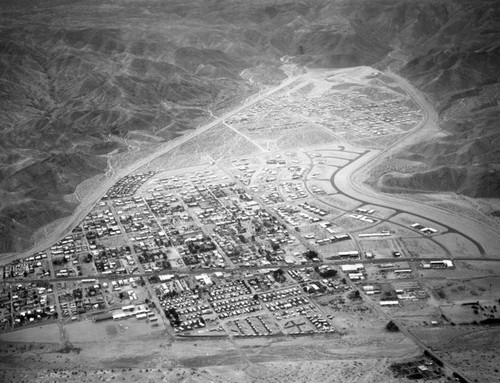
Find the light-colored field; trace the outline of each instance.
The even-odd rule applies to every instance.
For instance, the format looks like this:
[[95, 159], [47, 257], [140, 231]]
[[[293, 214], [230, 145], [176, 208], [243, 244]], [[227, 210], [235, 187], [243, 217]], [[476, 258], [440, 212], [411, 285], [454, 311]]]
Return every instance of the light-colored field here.
[[461, 279], [472, 279], [477, 278], [481, 279], [485, 277], [491, 277], [495, 276], [500, 275], [500, 262], [494, 261], [466, 261], [456, 260], [455, 262], [456, 272], [450, 272], [453, 270], [427, 270], [425, 271], [429, 276], [434, 277], [438, 276], [440, 271], [444, 272], [452, 278]]
[[138, 320], [134, 318], [120, 321], [107, 321], [96, 323], [89, 321], [83, 321], [66, 324], [65, 328], [67, 332], [69, 341], [75, 343], [100, 342], [104, 340], [112, 341], [117, 340], [122, 340], [139, 336], [159, 334], [165, 326], [158, 320], [159, 327], [152, 327], [151, 324], [143, 320]]
[[343, 226], [350, 230], [356, 230], [365, 228], [371, 226], [373, 226], [373, 223], [371, 223], [350, 217], [348, 215], [352, 213], [347, 213], [349, 214], [344, 215], [336, 220], [338, 224]]
[[383, 309], [406, 325], [412, 328], [419, 328], [431, 325], [431, 321], [437, 321], [441, 320], [441, 314], [439, 308], [429, 304], [427, 298], [422, 300], [401, 302], [399, 306]]
[[338, 150], [338, 151], [333, 150], [331, 151], [321, 151], [322, 157], [323, 158], [327, 160], [334, 159], [340, 159], [351, 160], [355, 159], [359, 157], [359, 154], [357, 153], [350, 152], [346, 151], [342, 151]]
[[328, 196], [319, 196], [318, 199], [328, 204], [338, 208], [348, 210], [352, 210], [357, 207], [361, 206], [361, 202], [358, 201], [350, 198], [343, 195], [337, 194], [338, 195]]
[[359, 242], [364, 252], [372, 252], [375, 258], [392, 258], [392, 253], [395, 249], [395, 247], [390, 239], [384, 239], [360, 239]]
[[4, 333], [0, 334], [0, 340], [7, 342], [25, 342], [48, 343], [58, 343], [61, 341], [61, 337], [59, 325], [55, 323], [48, 324], [39, 326], [33, 326], [25, 328], [20, 329], [9, 333]]
[[500, 210], [500, 200], [495, 198], [472, 198], [462, 195], [451, 193], [445, 194], [433, 193], [431, 194], [414, 194], [407, 196], [409, 198], [427, 203], [437, 207], [443, 208], [456, 213], [478, 220], [498, 229], [500, 229], [500, 218], [491, 216], [492, 211]]
[[305, 127], [307, 128], [293, 129], [289, 130], [286, 134], [280, 136], [280, 138], [276, 140], [276, 145], [280, 150], [284, 150], [304, 147], [305, 146], [309, 146], [323, 144], [326, 142], [333, 142], [336, 140], [333, 136], [321, 129], [309, 126]]
[[383, 218], [387, 218], [392, 215], [396, 212], [394, 209], [392, 209], [385, 207], [375, 205], [367, 204], [359, 207], [366, 210], [375, 210], [370, 216], [381, 219]]
[[474, 310], [470, 306], [466, 306], [458, 305], [452, 304], [454, 305], [442, 305], [439, 310], [452, 322], [460, 325], [467, 324], [471, 324], [475, 321], [479, 321], [485, 318], [474, 313]]
[[356, 250], [356, 246], [354, 242], [352, 241], [339, 241], [341, 242], [329, 243], [318, 247], [319, 251], [327, 257], [332, 256], [336, 257], [339, 253], [337, 252], [350, 251]]
[[394, 237], [418, 237], [419, 235], [412, 230], [408, 229], [407, 228], [389, 221], [385, 221], [387, 222], [382, 222], [376, 225], [365, 230], [360, 231], [360, 233], [374, 233], [386, 231], [390, 231]]
[[466, 257], [481, 257], [481, 254], [478, 249], [477, 246], [467, 239], [460, 235], [455, 233], [447, 233], [447, 234], [436, 236], [435, 240], [444, 246], [449, 250], [451, 255], [455, 258]]
[[[17, 382], [15, 376], [24, 376], [28, 381], [49, 382], [62, 382], [66, 380], [84, 382], [94, 382], [118, 379], [118, 381], [132, 382], [147, 378], [151, 381], [185, 382], [228, 381], [292, 381], [301, 382], [305, 381], [322, 382], [327, 381], [358, 382], [361, 378], [376, 383], [395, 382], [387, 368], [389, 363], [420, 354], [419, 349], [402, 335], [376, 331], [377, 326], [384, 326], [384, 319], [373, 317], [367, 322], [360, 318], [347, 324], [347, 336], [336, 335], [292, 338], [227, 340], [205, 339], [180, 340], [173, 343], [161, 339], [161, 335], [110, 342], [106, 339], [95, 343], [73, 343], [78, 351], [57, 355], [40, 352], [25, 352], [23, 348], [17, 348], [15, 359], [9, 360], [11, 366], [5, 370], [4, 382]], [[33, 369], [14, 375], [14, 369], [29, 361]]]
[[346, 159], [328, 157], [326, 156], [322, 157], [316, 158], [315, 162], [317, 163], [320, 161], [325, 162], [323, 163], [329, 167], [335, 167], [340, 168], [348, 164], [350, 161]]
[[[136, 368], [114, 369], [102, 369], [91, 371], [80, 369], [70, 370], [60, 369], [56, 372], [50, 369], [40, 371], [36, 376], [36, 381], [42, 383], [55, 383], [73, 381], [85, 383], [96, 383], [106, 381], [137, 382], [137, 381], [183, 383], [198, 383], [211, 382], [215, 383], [238, 382], [246, 383], [259, 381], [266, 382], [286, 383], [290, 382], [301, 383], [305, 381], [312, 382], [333, 382], [354, 383], [365, 380], [375, 383], [396, 383], [401, 381], [393, 377], [388, 367], [394, 361], [384, 358], [365, 358], [357, 360], [326, 360], [303, 362], [296, 362], [292, 361], [280, 363], [273, 362], [245, 365], [235, 366], [218, 366], [199, 368], [190, 368], [176, 367], [165, 369], [143, 369]], [[18, 383], [18, 379], [27, 380], [35, 378], [30, 372], [13, 373], [13, 371], [6, 371], [3, 376], [5, 383]]]
[[[430, 227], [435, 229], [442, 233], [447, 231], [447, 229], [437, 223], [421, 217], [412, 216], [411, 214], [401, 213], [391, 218], [391, 221], [398, 223], [404, 226], [409, 227], [414, 223], [418, 223], [426, 227]], [[419, 232], [416, 229], [415, 232]]]
[[442, 326], [433, 328], [427, 327], [413, 330], [412, 332], [430, 346], [439, 355], [449, 360], [453, 360], [468, 377], [474, 381], [488, 383], [495, 383], [499, 381], [500, 377], [499, 369], [500, 361], [500, 355], [498, 352], [498, 344], [500, 340], [500, 329], [496, 327], [472, 326]]
[[[485, 277], [470, 279], [466, 278], [452, 277], [445, 278], [447, 273], [443, 273], [441, 278], [437, 278], [430, 280], [427, 276], [426, 284], [435, 290], [439, 290], [445, 296], [442, 299], [453, 304], [459, 304], [478, 301], [485, 304], [496, 305], [495, 300], [498, 304], [497, 298], [500, 294], [500, 276]], [[458, 269], [456, 275], [461, 273], [460, 267]]]
[[404, 245], [410, 255], [416, 257], [422, 258], [431, 257], [447, 257], [450, 255], [445, 249], [434, 242], [427, 238], [402, 238], [401, 241]]

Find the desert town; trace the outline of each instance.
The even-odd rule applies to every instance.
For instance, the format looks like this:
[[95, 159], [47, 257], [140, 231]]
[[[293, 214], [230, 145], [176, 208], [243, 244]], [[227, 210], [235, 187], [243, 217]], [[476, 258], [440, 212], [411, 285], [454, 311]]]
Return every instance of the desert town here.
[[[159, 160], [119, 180], [71, 231], [47, 249], [2, 265], [0, 280], [0, 340], [11, 341], [28, 333], [32, 342], [47, 340], [43, 328], [53, 328], [53, 335], [70, 345], [96, 340], [157, 333], [172, 339], [285, 339], [320, 336], [337, 340], [356, 332], [374, 317], [381, 332], [401, 332], [421, 349], [422, 358], [390, 365], [394, 376], [415, 379], [444, 379], [447, 375], [459, 381], [468, 381], [440, 351], [427, 345], [426, 337], [439, 329], [488, 325], [500, 321], [497, 311], [499, 293], [494, 264], [484, 244], [447, 222], [394, 205], [372, 203], [342, 191], [339, 178], [340, 171], [384, 150], [423, 125], [425, 111], [396, 82], [367, 67], [345, 74], [359, 79], [353, 91], [343, 92], [341, 77], [305, 77], [224, 120], [219, 129], [230, 130], [260, 149], [250, 155], [242, 145], [241, 154], [206, 151], [198, 163], [171, 169]], [[313, 126], [335, 142], [316, 142], [314, 137], [291, 143]], [[207, 141], [205, 145], [218, 145], [217, 141]]]

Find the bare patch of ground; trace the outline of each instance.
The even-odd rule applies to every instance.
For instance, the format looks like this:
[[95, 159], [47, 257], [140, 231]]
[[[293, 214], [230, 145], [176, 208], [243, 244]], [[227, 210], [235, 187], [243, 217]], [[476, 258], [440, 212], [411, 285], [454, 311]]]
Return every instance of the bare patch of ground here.
[[48, 343], [59, 342], [60, 338], [60, 331], [59, 327], [57, 323], [54, 323], [41, 326], [34, 326], [20, 329], [12, 332], [0, 334], [0, 340], [6, 342], [25, 342]]
[[[430, 227], [435, 229], [442, 233], [448, 230], [447, 229], [435, 222], [426, 219], [421, 217], [417, 217], [406, 213], [401, 213], [391, 218], [391, 221], [395, 222], [404, 226], [411, 228], [411, 224], [418, 223], [426, 227]], [[419, 231], [414, 231], [417, 233]]]
[[440, 243], [448, 249], [453, 257], [481, 257], [481, 254], [476, 245], [466, 238], [458, 234], [454, 233], [449, 233], [441, 235], [435, 237], [435, 240]]
[[164, 326], [152, 328], [151, 324], [144, 321], [140, 321], [136, 319], [131, 319], [117, 322], [115, 321], [95, 323], [88, 321], [83, 321], [66, 324], [65, 327], [70, 342], [75, 343], [100, 342], [107, 338], [110, 341], [121, 340], [140, 336], [157, 334], [161, 336], [162, 332], [161, 330]]
[[375, 258], [388, 258], [392, 257], [392, 252], [395, 249], [392, 243], [389, 239], [360, 239], [359, 243], [365, 252], [371, 252]]
[[447, 360], [453, 360], [455, 365], [460, 366], [460, 370], [469, 378], [475, 382], [494, 383], [498, 382], [500, 378], [499, 368], [500, 362], [500, 355], [498, 352], [498, 344], [500, 340], [500, 329], [496, 327], [456, 326], [448, 326], [431, 328], [429, 327], [412, 330], [412, 332], [432, 348], [438, 356], [441, 356]]
[[349, 210], [353, 210], [355, 208], [360, 206], [361, 202], [358, 201], [350, 198], [343, 195], [337, 194], [339, 195], [329, 196], [320, 196], [318, 199], [326, 203], [327, 204], [332, 205], [338, 208]]
[[413, 256], [422, 258], [431, 257], [445, 257], [449, 255], [444, 248], [427, 238], [402, 238], [401, 241], [405, 246], [409, 253]]
[[385, 221], [367, 229], [360, 231], [360, 233], [375, 233], [387, 231], [390, 231], [394, 237], [412, 237], [419, 236], [415, 232], [405, 227], [398, 224], [393, 223], [390, 221]]

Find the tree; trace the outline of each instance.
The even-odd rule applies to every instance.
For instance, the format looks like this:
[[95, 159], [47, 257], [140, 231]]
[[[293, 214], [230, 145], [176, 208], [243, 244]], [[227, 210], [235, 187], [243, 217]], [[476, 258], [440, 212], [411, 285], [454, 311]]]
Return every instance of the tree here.
[[273, 278], [278, 282], [283, 283], [286, 279], [284, 275], [284, 271], [282, 269], [278, 269], [273, 271]]
[[361, 299], [361, 296], [359, 290], [354, 290], [349, 296], [350, 299], [353, 300], [357, 300]]
[[399, 330], [399, 328], [396, 323], [395, 324], [392, 320], [387, 323], [386, 328], [389, 332], [398, 332]]
[[304, 254], [307, 258], [312, 259], [316, 258], [318, 257], [318, 253], [316, 251], [312, 250], [309, 250], [304, 253]]
[[336, 276], [337, 275], [337, 271], [335, 269], [329, 268], [324, 269], [326, 268], [321, 269], [318, 267], [315, 268], [315, 269], [318, 274], [324, 278], [332, 278]]

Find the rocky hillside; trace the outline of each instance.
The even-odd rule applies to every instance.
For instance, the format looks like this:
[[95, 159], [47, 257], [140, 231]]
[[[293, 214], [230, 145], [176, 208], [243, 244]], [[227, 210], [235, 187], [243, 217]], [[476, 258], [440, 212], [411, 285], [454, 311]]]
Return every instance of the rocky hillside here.
[[[484, 0], [475, 2], [463, 1], [435, 2], [421, 11], [415, 19], [418, 24], [403, 28], [401, 36], [408, 35], [409, 40], [400, 39], [400, 52], [406, 59], [401, 68], [400, 73], [432, 98], [440, 117], [439, 125], [446, 133], [439, 137], [430, 137], [427, 141], [415, 143], [400, 152], [396, 158], [427, 164], [428, 170], [404, 174], [388, 171], [379, 183], [383, 190], [392, 192], [433, 191], [447, 191], [460, 193], [473, 197], [500, 197], [500, 132], [498, 128], [500, 117], [500, 2]], [[419, 30], [426, 31], [422, 36]]]
[[264, 0], [256, 1], [230, 0], [19, 0], [2, 1], [0, 44], [0, 207], [0, 252], [18, 251], [28, 246], [33, 232], [45, 224], [69, 214], [77, 201], [69, 197], [81, 181], [106, 171], [110, 157], [134, 147], [170, 140], [206, 121], [212, 112], [216, 114], [263, 87], [277, 83], [286, 77], [279, 59], [285, 55], [294, 56], [296, 64], [321, 67], [372, 65], [396, 69], [436, 99], [448, 137], [417, 144], [401, 153], [401, 157], [426, 162], [433, 173], [443, 168], [458, 182], [436, 187], [435, 174], [407, 174], [387, 173], [384, 177], [391, 189], [425, 188], [458, 190], [473, 195], [494, 195], [498, 193], [495, 160], [497, 137], [494, 128], [498, 115], [497, 95], [498, 65], [498, 5], [496, 1], [434, 0]]

